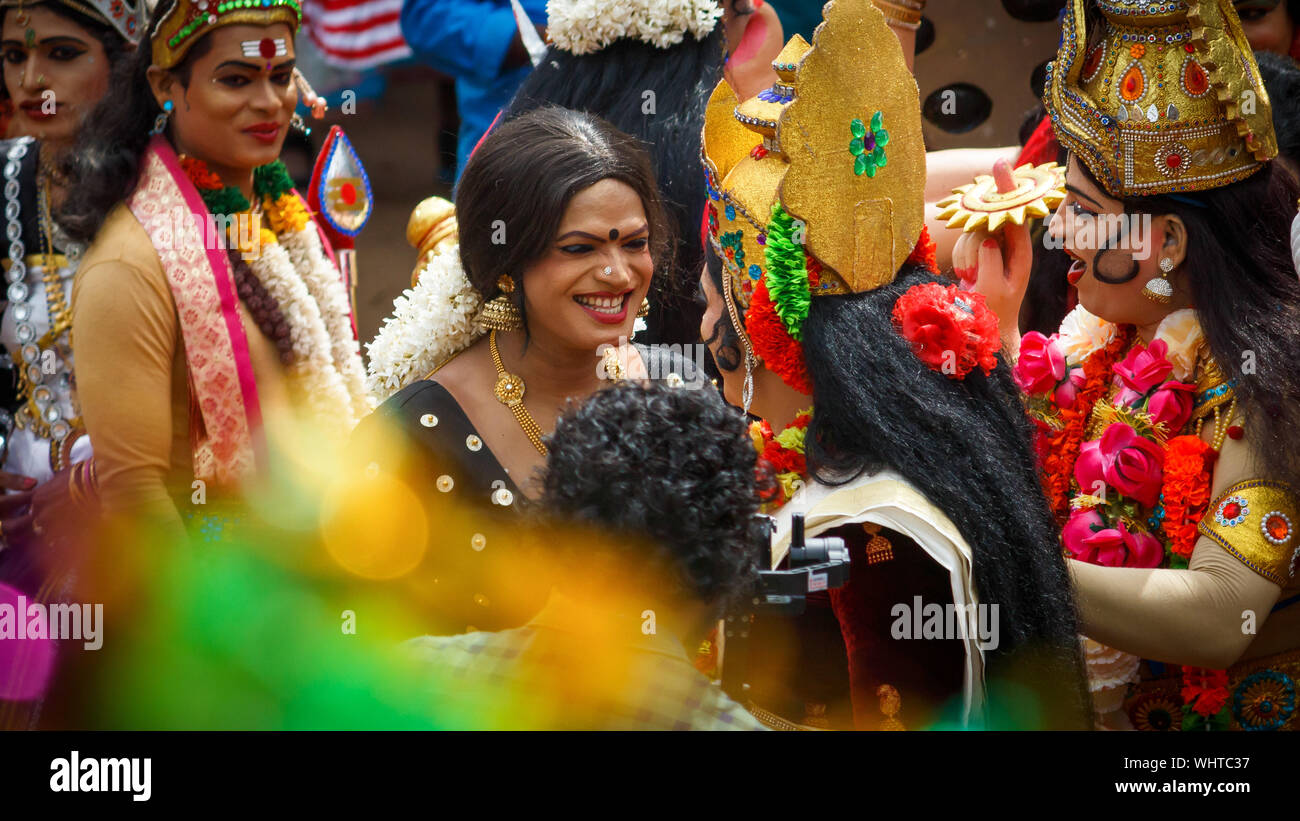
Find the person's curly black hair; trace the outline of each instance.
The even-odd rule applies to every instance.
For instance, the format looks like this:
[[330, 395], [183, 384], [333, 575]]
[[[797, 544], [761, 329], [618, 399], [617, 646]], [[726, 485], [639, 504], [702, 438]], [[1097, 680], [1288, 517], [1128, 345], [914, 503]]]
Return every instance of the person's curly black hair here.
[[[612, 544], [629, 552], [626, 566], [652, 583], [675, 582], [677, 589], [656, 591], [673, 599], [698, 601], [712, 608], [715, 616], [756, 589], [759, 530], [755, 452], [742, 417], [713, 391], [627, 383], [601, 390], [560, 417], [550, 438], [542, 505], [553, 515], [631, 538]], [[654, 556], [637, 555], [648, 539]]]

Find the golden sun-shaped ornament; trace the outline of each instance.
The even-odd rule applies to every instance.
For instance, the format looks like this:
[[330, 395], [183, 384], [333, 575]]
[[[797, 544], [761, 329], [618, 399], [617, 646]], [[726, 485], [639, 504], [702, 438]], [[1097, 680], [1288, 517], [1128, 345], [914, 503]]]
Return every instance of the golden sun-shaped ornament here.
[[1049, 216], [1065, 197], [1064, 182], [1064, 168], [1056, 163], [1051, 162], [1040, 165], [1024, 164], [1012, 172], [1013, 187], [1003, 193], [992, 175], [979, 175], [973, 183], [957, 187], [952, 194], [936, 203], [939, 209], [938, 218], [947, 220], [946, 228], [961, 228], [965, 233], [981, 229], [994, 232], [1007, 223], [1024, 225], [1026, 218], [1044, 218]]

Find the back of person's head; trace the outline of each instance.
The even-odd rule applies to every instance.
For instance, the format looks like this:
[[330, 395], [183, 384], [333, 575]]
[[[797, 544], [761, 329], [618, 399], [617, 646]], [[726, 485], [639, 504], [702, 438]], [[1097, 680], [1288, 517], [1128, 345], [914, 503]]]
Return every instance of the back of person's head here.
[[[743, 418], [712, 390], [624, 383], [597, 392], [586, 401], [564, 413], [550, 438], [542, 506], [557, 518], [592, 526], [617, 538], [602, 540], [620, 570], [634, 574], [636, 578], [622, 581], [625, 589], [646, 585], [645, 593], [657, 599], [703, 604], [715, 615], [755, 590], [759, 538], [756, 455]], [[580, 563], [589, 558], [579, 555], [565, 558]], [[609, 556], [591, 559], [608, 563]]]

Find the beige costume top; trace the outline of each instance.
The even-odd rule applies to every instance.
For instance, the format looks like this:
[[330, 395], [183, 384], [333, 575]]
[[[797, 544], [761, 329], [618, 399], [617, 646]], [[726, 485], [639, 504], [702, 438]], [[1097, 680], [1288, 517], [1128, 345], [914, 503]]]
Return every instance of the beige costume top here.
[[[78, 270], [73, 289], [73, 326], [78, 349], [76, 380], [86, 427], [96, 445], [95, 462], [101, 500], [107, 512], [145, 512], [179, 521], [172, 493], [188, 494], [193, 480], [189, 373], [173, 296], [158, 256], [147, 233], [125, 205], [119, 204], [109, 215]], [[273, 344], [261, 333], [241, 302], [237, 307], [247, 339], [263, 412], [287, 405], [284, 373]]]

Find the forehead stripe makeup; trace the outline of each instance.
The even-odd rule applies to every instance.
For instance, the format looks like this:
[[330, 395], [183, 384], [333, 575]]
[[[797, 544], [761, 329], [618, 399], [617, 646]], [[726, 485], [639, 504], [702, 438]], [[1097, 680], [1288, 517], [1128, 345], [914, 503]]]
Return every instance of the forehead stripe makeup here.
[[265, 59], [287, 55], [287, 47], [285, 38], [263, 38], [259, 40], [241, 41], [242, 54], [247, 57], [261, 57]]

